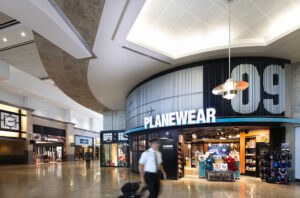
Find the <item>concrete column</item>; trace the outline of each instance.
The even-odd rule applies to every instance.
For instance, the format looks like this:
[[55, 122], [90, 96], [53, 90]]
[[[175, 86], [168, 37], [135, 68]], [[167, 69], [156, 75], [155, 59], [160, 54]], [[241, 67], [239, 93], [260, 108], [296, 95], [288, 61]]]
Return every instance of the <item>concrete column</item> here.
[[105, 111], [103, 115], [103, 130], [125, 130], [125, 111]]
[[68, 109], [65, 109], [64, 111], [65, 117], [64, 115], [65, 119], [64, 117], [65, 122], [71, 123], [72, 121], [72, 111]]
[[295, 177], [295, 126], [291, 125], [285, 125], [285, 134], [286, 132], [285, 142], [289, 143], [290, 145], [290, 153], [292, 154], [292, 158], [291, 162], [292, 164], [291, 168], [288, 168], [288, 176], [292, 178], [292, 181], [294, 181]]
[[32, 113], [31, 111], [27, 111], [27, 132], [26, 130], [27, 134], [25, 148], [25, 150], [26, 154], [25, 154], [27, 157], [27, 163], [29, 164], [33, 164], [33, 144], [30, 144], [30, 140], [32, 136], [33, 130]]
[[74, 124], [68, 123], [66, 129], [66, 161], [74, 161], [75, 159], [75, 147], [72, 147], [71, 144], [74, 143], [75, 139], [74, 141], [75, 136], [74, 138], [75, 133], [74, 130], [75, 130], [74, 128]]

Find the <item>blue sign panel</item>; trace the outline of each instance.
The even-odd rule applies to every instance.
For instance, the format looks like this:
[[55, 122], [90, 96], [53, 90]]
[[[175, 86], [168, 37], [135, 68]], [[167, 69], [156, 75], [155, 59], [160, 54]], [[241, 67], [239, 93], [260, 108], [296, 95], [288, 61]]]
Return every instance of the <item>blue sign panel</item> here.
[[78, 146], [93, 146], [93, 139], [92, 137], [80, 136], [75, 136], [75, 145]]

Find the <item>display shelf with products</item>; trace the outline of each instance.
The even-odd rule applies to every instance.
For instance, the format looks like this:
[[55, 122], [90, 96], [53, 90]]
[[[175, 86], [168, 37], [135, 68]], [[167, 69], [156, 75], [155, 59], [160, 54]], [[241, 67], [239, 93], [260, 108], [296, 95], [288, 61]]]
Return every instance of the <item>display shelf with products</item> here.
[[257, 154], [256, 149], [257, 151], [256, 144], [256, 137], [254, 136], [250, 136], [245, 138], [246, 142], [245, 151], [245, 174], [249, 176], [257, 176], [257, 162], [256, 157], [257, 159]]
[[183, 146], [183, 139], [182, 135], [179, 135], [179, 140], [177, 146], [178, 163], [178, 171], [177, 178], [180, 178], [184, 177], [184, 161]]

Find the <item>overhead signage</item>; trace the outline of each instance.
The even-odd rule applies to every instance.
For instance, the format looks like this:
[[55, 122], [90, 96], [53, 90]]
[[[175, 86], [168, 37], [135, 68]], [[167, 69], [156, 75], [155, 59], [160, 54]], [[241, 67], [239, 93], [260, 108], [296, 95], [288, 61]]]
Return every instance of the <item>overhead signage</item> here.
[[154, 128], [166, 127], [173, 126], [188, 125], [204, 123], [212, 123], [216, 122], [216, 110], [213, 108], [208, 108], [205, 110], [206, 109], [191, 110], [175, 112], [157, 115], [155, 117], [149, 116], [151, 117], [145, 117], [144, 120], [144, 127], [145, 129]]
[[57, 142], [60, 141], [56, 138], [53, 138], [45, 137], [44, 140], [46, 141]]
[[93, 139], [92, 137], [80, 136], [75, 136], [75, 145], [78, 146], [93, 146]]
[[87, 139], [80, 139], [80, 144], [88, 144], [89, 142], [89, 140]]

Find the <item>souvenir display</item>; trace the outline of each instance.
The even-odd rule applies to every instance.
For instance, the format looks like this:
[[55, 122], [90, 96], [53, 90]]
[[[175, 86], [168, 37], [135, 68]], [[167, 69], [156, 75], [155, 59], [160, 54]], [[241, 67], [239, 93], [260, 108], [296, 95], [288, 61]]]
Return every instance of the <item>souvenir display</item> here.
[[290, 151], [289, 149], [290, 147], [288, 143], [283, 143], [282, 145], [281, 152], [276, 152], [272, 151], [268, 152], [263, 155], [263, 159], [261, 163], [261, 179], [269, 183], [274, 183], [289, 184], [291, 180], [291, 178], [287, 176], [288, 172], [288, 168], [292, 167], [291, 166], [291, 162], [288, 160], [292, 160], [292, 155], [288, 152]]
[[213, 168], [213, 165], [215, 161], [215, 159], [210, 155], [206, 160], [206, 170], [213, 170], [214, 166]]
[[237, 171], [237, 169], [235, 161], [230, 155], [226, 160], [226, 162], [228, 166], [228, 170], [231, 171]]

